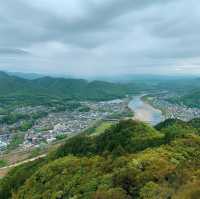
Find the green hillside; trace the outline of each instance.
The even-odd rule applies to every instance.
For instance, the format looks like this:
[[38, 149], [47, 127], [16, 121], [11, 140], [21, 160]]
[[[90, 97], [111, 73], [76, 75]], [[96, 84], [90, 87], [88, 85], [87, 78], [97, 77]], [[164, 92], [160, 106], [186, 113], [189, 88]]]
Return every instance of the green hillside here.
[[93, 100], [97, 101], [106, 100], [110, 100], [118, 98], [123, 98], [128, 94], [135, 93], [134, 87], [130, 88], [129, 86], [124, 84], [112, 83], [100, 81], [95, 81], [89, 82], [85, 80], [79, 79], [70, 79], [60, 78], [44, 77], [36, 79], [30, 80], [8, 75], [4, 72], [0, 72], [0, 104], [5, 105], [3, 104], [32, 105], [45, 104], [50, 103], [53, 101], [79, 100]]
[[171, 84], [168, 84], [172, 87], [170, 88], [169, 86], [168, 90], [172, 90], [174, 89], [176, 93], [180, 94], [176, 97], [169, 98], [169, 101], [173, 103], [181, 104], [181, 105], [183, 104], [189, 107], [196, 108], [200, 108], [200, 78], [198, 78], [191, 80], [187, 80], [183, 81], [183, 80], [178, 83], [179, 82], [171, 82]]
[[200, 93], [199, 88], [197, 91], [193, 91], [190, 93], [181, 97], [180, 100], [184, 104], [187, 106], [192, 107], [200, 108]]
[[[194, 120], [188, 123], [183, 123], [180, 121], [167, 121], [157, 126], [157, 130], [143, 123], [130, 120], [115, 124], [100, 135], [92, 136], [86, 133], [72, 138], [54, 152], [52, 152], [45, 158], [19, 166], [10, 171], [7, 176], [0, 181], [0, 198], [5, 199], [9, 198], [20, 199], [32, 198], [37, 199], [113, 199], [130, 199], [134, 198], [139, 199], [198, 199], [200, 192], [200, 139], [198, 131], [199, 124], [199, 120]], [[174, 134], [169, 134], [171, 128]]]

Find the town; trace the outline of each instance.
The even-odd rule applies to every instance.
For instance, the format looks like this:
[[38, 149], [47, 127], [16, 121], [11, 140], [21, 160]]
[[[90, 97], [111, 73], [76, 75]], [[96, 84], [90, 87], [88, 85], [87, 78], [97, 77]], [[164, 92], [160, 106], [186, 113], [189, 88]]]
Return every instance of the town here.
[[154, 107], [161, 110], [166, 119], [169, 118], [176, 118], [184, 121], [188, 121], [194, 118], [196, 118], [200, 117], [200, 109], [188, 107], [182, 104], [171, 103], [168, 99], [173, 96], [173, 94], [166, 92], [158, 95], [148, 96], [144, 99]]
[[128, 107], [128, 99], [124, 99], [122, 100], [117, 100], [98, 102], [92, 102], [86, 101], [84, 102], [80, 102], [81, 106], [77, 106], [75, 109], [71, 110], [62, 111], [58, 112], [52, 111], [52, 106], [51, 108], [42, 106], [30, 107], [23, 107], [15, 109], [14, 112], [19, 114], [29, 114], [31, 115], [41, 111], [46, 114], [42, 117], [35, 120], [33, 125], [25, 132], [21, 132], [20, 130], [16, 130], [25, 120], [21, 120], [11, 125], [7, 124], [1, 124], [0, 129], [1, 134], [0, 137], [0, 150], [3, 151], [14, 141], [12, 140], [17, 138], [15, 137], [21, 135], [21, 142], [18, 147], [22, 150], [36, 147], [40, 147], [41, 144], [49, 144], [57, 140], [68, 136], [75, 135], [83, 131], [94, 124], [97, 120], [118, 120], [122, 117], [128, 116], [132, 115], [132, 114]]

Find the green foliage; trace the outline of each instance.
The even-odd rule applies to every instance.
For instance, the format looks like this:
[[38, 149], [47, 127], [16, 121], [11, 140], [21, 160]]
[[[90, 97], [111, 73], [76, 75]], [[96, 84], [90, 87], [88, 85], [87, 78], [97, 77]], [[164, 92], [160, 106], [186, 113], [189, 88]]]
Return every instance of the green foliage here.
[[25, 132], [33, 126], [33, 122], [31, 121], [23, 121], [19, 128], [19, 130]]
[[139, 122], [131, 120], [122, 121], [118, 124], [114, 125], [107, 129], [106, 129], [104, 133], [101, 133], [97, 136], [92, 136], [82, 135], [74, 137], [66, 141], [66, 143], [56, 151], [55, 156], [56, 158], [65, 156], [70, 154], [82, 156], [86, 155], [97, 154], [102, 155], [105, 153], [110, 153], [114, 155], [118, 154], [123, 152], [123, 154], [139, 151], [149, 147], [155, 147], [161, 145], [163, 142], [163, 135], [151, 127], [144, 123]]
[[111, 127], [113, 123], [111, 122], [100, 122], [97, 126], [93, 128], [91, 132], [92, 132], [91, 135], [93, 136], [97, 136], [101, 134], [102, 132], [103, 134], [105, 130]]
[[58, 149], [55, 153], [51, 154], [50, 153], [51, 158], [55, 159], [61, 157], [63, 157], [67, 155], [74, 154], [72, 155], [77, 155], [81, 156], [88, 155], [95, 152], [95, 145], [93, 143], [93, 138], [86, 136], [80, 135], [75, 137], [74, 137], [66, 141], [66, 143]]
[[105, 132], [95, 136], [91, 136], [86, 133], [67, 140], [65, 144], [49, 155], [46, 160], [39, 160], [19, 166], [14, 169], [4, 178], [0, 182], [0, 198], [5, 199], [11, 197], [15, 199], [29, 198], [40, 199], [52, 198], [53, 199], [63, 198], [70, 199], [129, 199], [133, 198], [142, 199], [164, 199], [168, 198], [177, 199], [198, 199], [200, 191], [200, 137], [196, 130], [194, 121], [187, 123], [179, 121], [167, 121], [158, 125], [160, 132], [144, 123], [128, 120], [119, 123], [105, 130]]
[[19, 134], [15, 134], [12, 138], [11, 141], [8, 146], [7, 148], [8, 150], [12, 150], [16, 148], [21, 144], [23, 143], [24, 137], [24, 133], [17, 133]]
[[120, 123], [113, 126], [104, 133], [100, 135], [96, 138], [96, 152], [101, 154], [105, 152], [106, 151], [110, 152], [114, 152], [119, 146], [127, 153], [135, 152], [146, 148], [151, 146], [151, 147], [162, 144], [160, 142], [162, 138], [162, 135], [154, 129], [147, 125], [143, 123], [135, 121], [129, 120], [125, 121], [121, 121]]
[[6, 160], [0, 159], [0, 167], [4, 167], [8, 164]]
[[187, 123], [197, 130], [200, 135], [200, 118], [196, 118], [194, 119], [193, 119]]
[[187, 106], [192, 107], [200, 108], [200, 94], [199, 89], [191, 92], [190, 92], [187, 94], [178, 99], [176, 99], [176, 101], [181, 102]]
[[46, 149], [46, 145], [45, 144], [41, 144], [40, 147], [35, 148], [32, 150], [31, 151], [30, 156], [29, 154], [29, 158], [33, 158], [38, 156], [44, 153], [45, 149]]
[[198, 118], [193, 120], [186, 122], [176, 119], [168, 119], [163, 122], [162, 122], [155, 126], [156, 129], [161, 131], [165, 136], [165, 142], [168, 143], [176, 138], [179, 138], [187, 136], [189, 134], [198, 133], [199, 120]]
[[131, 197], [127, 195], [125, 191], [123, 189], [119, 188], [111, 188], [113, 189], [105, 190], [98, 190], [92, 197], [92, 198], [97, 199], [131, 199]]
[[170, 98], [167, 100], [170, 101], [172, 103], [180, 104], [181, 105], [185, 105], [189, 107], [196, 108], [200, 108], [200, 79], [198, 78], [194, 79], [187, 79], [187, 81], [179, 80], [179, 82], [171, 82], [171, 83], [168, 87], [168, 89], [172, 90], [172, 87], [177, 94], [178, 92], [178, 95]]
[[156, 125], [155, 128], [160, 131], [161, 130], [165, 128], [171, 127], [172, 125], [186, 127], [186, 129], [188, 125], [187, 122], [181, 121], [183, 120], [175, 119], [168, 119]]
[[3, 180], [0, 180], [0, 198], [3, 199], [7, 199], [11, 197], [12, 192], [17, 190], [19, 187], [23, 185], [27, 178], [30, 178], [33, 173], [44, 164], [44, 161], [39, 159], [33, 162], [28, 163], [17, 167], [10, 171], [7, 175]]
[[89, 112], [90, 110], [90, 108], [86, 106], [81, 106], [83, 107], [79, 108], [79, 112]]
[[[96, 100], [94, 101], [108, 100], [125, 97], [125, 95], [134, 91], [133, 87], [130, 89], [128, 85], [117, 84], [100, 81], [96, 81], [90, 82], [80, 79], [72, 79], [58, 78], [44, 77], [32, 80], [23, 79], [18, 77], [10, 76], [6, 74], [1, 72], [0, 79], [0, 103], [4, 105], [15, 106], [24, 105], [50, 105], [58, 101], [64, 101], [75, 100], [73, 101], [82, 100]], [[67, 107], [63, 106], [58, 106], [57, 109], [59, 110], [63, 110]]]
[[66, 136], [68, 135], [61, 134], [59, 135], [57, 135], [56, 138], [58, 140], [62, 140], [68, 137]]
[[2, 117], [0, 122], [2, 123], [11, 124], [18, 122], [18, 121], [23, 119], [24, 120], [30, 119], [30, 116], [25, 114], [13, 113], [11, 113], [7, 115], [3, 117]]

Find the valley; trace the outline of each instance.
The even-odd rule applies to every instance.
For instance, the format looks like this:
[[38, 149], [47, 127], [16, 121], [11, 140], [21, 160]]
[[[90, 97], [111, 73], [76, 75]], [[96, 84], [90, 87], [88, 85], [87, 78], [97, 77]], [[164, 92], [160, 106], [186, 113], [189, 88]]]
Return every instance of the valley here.
[[0, 0], [0, 199], [200, 199], [200, 44], [200, 1], [174, 0], [134, 0], [58, 0]]
[[[175, 177], [184, 180], [181, 176], [186, 175], [184, 170], [179, 170], [178, 164], [189, 171], [194, 178], [198, 175], [190, 169], [184, 160], [190, 160], [194, 169], [199, 162], [194, 158], [198, 157], [199, 141], [200, 119], [200, 111], [198, 107], [189, 107], [180, 101], [176, 102], [174, 99], [181, 99], [189, 90], [182, 95], [179, 90], [184, 88], [178, 86], [172, 90], [166, 83], [163, 87], [161, 80], [147, 83], [137, 82], [119, 84], [103, 82], [87, 83], [85, 84], [96, 84], [88, 94], [88, 86], [84, 87], [79, 95], [79, 80], [70, 80], [70, 87], [69, 80], [49, 78], [34, 81], [40, 83], [40, 88], [45, 87], [59, 90], [61, 85], [63, 92], [56, 95], [51, 95], [45, 91], [43, 96], [37, 94], [39, 90], [34, 90], [29, 94], [18, 88], [20, 93], [0, 95], [0, 115], [0, 198], [5, 199], [10, 197], [20, 199], [24, 197], [29, 198], [33, 196], [47, 198], [49, 193], [66, 198], [70, 195], [76, 198], [97, 199], [101, 194], [103, 199], [117, 198], [120, 194], [120, 199], [126, 199], [131, 197], [144, 198], [149, 195], [148, 188], [153, 196], [158, 195], [151, 186], [161, 190], [159, 197], [166, 194], [174, 197], [174, 188], [168, 179], [175, 172], [181, 172]], [[59, 185], [53, 189], [52, 183], [46, 185], [46, 179], [50, 178]], [[176, 186], [181, 199], [181, 194], [184, 187], [176, 181]], [[3, 83], [10, 85], [14, 78], [6, 76]], [[37, 172], [42, 172], [44, 182], [38, 187], [38, 179], [41, 179]], [[71, 183], [76, 182], [73, 186], [77, 188], [71, 190], [69, 185], [65, 183], [66, 178]], [[130, 176], [128, 186], [134, 186], [134, 192], [131, 187], [125, 188], [126, 180]], [[132, 176], [137, 176], [138, 181], [136, 183]], [[187, 186], [192, 186], [186, 180]], [[42, 169], [51, 171], [46, 173]], [[63, 185], [67, 191], [63, 192]], [[17, 78], [17, 82], [22, 81]], [[59, 176], [59, 182], [56, 177]], [[187, 157], [184, 157], [187, 152]]]
[[[151, 80], [148, 84], [144, 80], [140, 80], [127, 83], [110, 83], [98, 81], [89, 82], [82, 80], [46, 77], [42, 77], [38, 79], [28, 80], [6, 74], [1, 71], [0, 79], [4, 84], [4, 90], [0, 88], [0, 93], [8, 93], [0, 96], [0, 150], [3, 155], [11, 152], [16, 149], [20, 151], [41, 150], [57, 141], [67, 139], [73, 136], [88, 130], [100, 122], [107, 121], [116, 122], [126, 118], [131, 118], [151, 124], [155, 125], [164, 120], [170, 118], [176, 118], [185, 121], [200, 117], [200, 109], [196, 107], [188, 107], [180, 101], [176, 102], [171, 100], [181, 96], [180, 91], [188, 87], [184, 92], [190, 93], [190, 87], [193, 82], [200, 82], [195, 80], [188, 81], [188, 86], [179, 84], [180, 80], [172, 80], [176, 82], [176, 87], [170, 88], [171, 81], [163, 80]], [[11, 86], [16, 87], [15, 94], [11, 93]], [[47, 92], [50, 88], [54, 90], [53, 95]], [[44, 91], [43, 96], [37, 94], [41, 92], [40, 88]], [[26, 94], [26, 89], [31, 90], [33, 91]], [[27, 84], [24, 90], [22, 84]], [[37, 83], [38, 87], [34, 88]], [[71, 98], [68, 97], [70, 92]]]

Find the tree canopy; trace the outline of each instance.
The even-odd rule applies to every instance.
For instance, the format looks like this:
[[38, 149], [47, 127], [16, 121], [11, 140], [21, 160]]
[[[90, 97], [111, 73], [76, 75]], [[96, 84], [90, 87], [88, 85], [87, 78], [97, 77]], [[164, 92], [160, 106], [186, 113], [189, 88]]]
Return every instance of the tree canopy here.
[[158, 126], [160, 131], [144, 123], [130, 120], [122, 121], [105, 130], [105, 132], [95, 136], [86, 133], [67, 140], [65, 144], [50, 154], [45, 158], [19, 166], [10, 171], [7, 176], [0, 181], [0, 198], [5, 199], [9, 198], [20, 199], [24, 198], [45, 199], [65, 199], [130, 199], [134, 198], [139, 199], [198, 199], [200, 192], [200, 136], [194, 127], [196, 126], [195, 121], [185, 123], [180, 121], [166, 121]]

